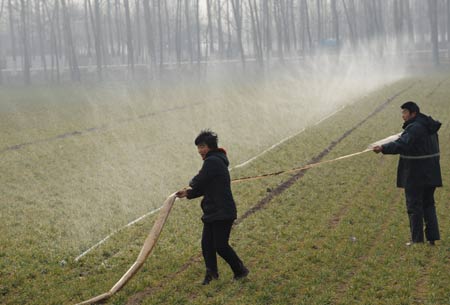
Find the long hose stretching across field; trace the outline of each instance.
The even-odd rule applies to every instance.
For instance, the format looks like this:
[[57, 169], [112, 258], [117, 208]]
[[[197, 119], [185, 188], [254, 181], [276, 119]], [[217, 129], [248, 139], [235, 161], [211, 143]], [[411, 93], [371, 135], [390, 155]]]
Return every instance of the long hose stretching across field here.
[[[107, 299], [118, 291], [136, 274], [150, 254], [156, 244], [176, 198], [175, 192], [167, 198], [162, 206], [157, 219], [144, 243], [142, 248], [135, 262], [113, 287], [107, 292], [90, 299], [76, 305], [96, 303]], [[266, 177], [280, 175], [280, 174], [297, 172], [309, 169], [320, 165], [337, 161], [353, 157], [372, 150], [372, 147], [396, 140], [400, 134], [396, 134], [371, 144], [370, 144], [368, 148], [359, 152], [346, 155], [333, 159], [314, 163], [301, 167], [260, 175], [240, 178], [232, 180], [232, 183], [237, 183], [252, 180], [261, 179]]]

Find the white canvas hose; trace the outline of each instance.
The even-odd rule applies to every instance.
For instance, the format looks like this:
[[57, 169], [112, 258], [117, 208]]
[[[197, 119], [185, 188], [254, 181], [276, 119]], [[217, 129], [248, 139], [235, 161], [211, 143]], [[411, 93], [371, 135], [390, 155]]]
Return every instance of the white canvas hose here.
[[163, 227], [166, 221], [174, 203], [176, 198], [175, 193], [168, 197], [165, 201], [155, 222], [148, 236], [145, 241], [141, 250], [135, 262], [128, 270], [112, 288], [107, 292], [85, 301], [77, 304], [77, 305], [98, 303], [97, 302], [108, 299], [110, 297], [122, 288], [138, 271], [141, 267], [152, 251], [161, 233]]

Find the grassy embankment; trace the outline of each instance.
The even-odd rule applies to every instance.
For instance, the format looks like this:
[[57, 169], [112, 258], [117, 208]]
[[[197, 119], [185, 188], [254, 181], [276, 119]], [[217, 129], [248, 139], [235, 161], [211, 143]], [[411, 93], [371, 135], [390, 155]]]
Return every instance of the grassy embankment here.
[[[68, 96], [63, 120], [60, 114], [51, 120], [52, 111], [43, 110], [42, 117], [28, 116], [19, 110], [20, 117], [2, 122], [2, 130], [10, 130], [11, 138], [3, 137], [3, 147], [54, 137], [75, 130], [85, 131], [82, 135], [38, 143], [2, 153], [2, 180], [5, 203], [2, 207], [1, 298], [5, 304], [59, 304], [80, 301], [108, 290], [134, 260], [154, 218], [150, 218], [120, 233], [77, 263], [72, 262], [73, 257], [112, 227], [148, 210], [148, 202], [160, 203], [164, 197], [185, 182], [201, 163], [190, 159], [198, 158], [190, 142], [197, 131], [204, 126], [216, 126], [235, 164], [244, 161], [286, 133], [294, 133], [324, 114], [322, 106], [291, 110], [296, 104], [275, 105], [262, 112], [266, 124], [256, 126], [252, 113], [243, 118], [237, 114], [248, 113], [250, 105], [242, 104], [237, 91], [213, 93], [200, 102], [206, 116], [187, 128], [182, 122], [187, 117], [195, 117], [199, 110], [188, 107], [139, 120], [138, 115], [149, 113], [147, 103], [137, 97], [129, 108], [108, 103], [98, 106], [98, 101], [86, 104], [87, 110], [75, 105], [75, 112]], [[402, 192], [394, 188], [396, 157], [366, 155], [310, 170], [304, 177], [261, 210], [245, 219], [233, 230], [232, 242], [252, 271], [248, 281], [233, 283], [228, 268], [221, 262], [221, 279], [208, 287], [199, 286], [203, 271], [199, 250], [200, 212], [196, 202], [178, 201], [172, 213], [156, 250], [139, 274], [110, 303], [115, 304], [140, 301], [144, 304], [326, 304], [330, 303], [403, 304], [446, 304], [449, 300], [449, 245], [445, 238], [450, 233], [448, 214], [448, 191], [444, 188], [437, 191], [438, 211], [444, 240], [435, 248], [426, 247], [404, 248], [408, 235]], [[384, 110], [358, 128], [331, 151], [327, 159], [364, 149], [366, 144], [398, 131], [401, 123], [397, 106], [405, 99], [421, 101], [422, 108], [444, 122], [450, 122], [450, 114], [447, 100], [449, 83], [446, 75], [405, 80], [367, 95], [329, 119], [299, 135], [245, 167], [231, 172], [234, 178], [302, 165], [364, 118], [389, 97], [410, 85], [415, 85], [397, 98]], [[289, 177], [279, 176], [235, 185], [233, 189], [241, 214], [265, 196], [268, 188], [274, 188]], [[261, 100], [262, 104], [252, 106], [255, 114], [264, 102], [280, 95], [287, 88], [270, 89], [241, 88], [243, 93], [252, 90], [253, 101]], [[442, 160], [444, 179], [448, 182], [449, 140], [448, 123], [441, 130]], [[206, 115], [225, 113], [230, 109], [234, 114], [233, 129], [217, 123]], [[288, 124], [304, 111], [314, 113], [302, 124]], [[171, 103], [159, 109], [183, 107], [183, 101], [166, 98]], [[33, 137], [34, 125], [43, 121], [48, 128]], [[237, 101], [220, 109], [220, 98]], [[87, 130], [98, 125], [105, 129], [91, 131]], [[186, 91], [188, 101], [196, 94]], [[73, 221], [72, 214], [84, 216]], [[218, 103], [208, 103], [215, 95]], [[282, 97], [288, 101], [299, 96]], [[120, 221], [107, 222], [110, 217]], [[175, 163], [179, 171], [172, 171]], [[18, 128], [24, 132], [14, 134]]]

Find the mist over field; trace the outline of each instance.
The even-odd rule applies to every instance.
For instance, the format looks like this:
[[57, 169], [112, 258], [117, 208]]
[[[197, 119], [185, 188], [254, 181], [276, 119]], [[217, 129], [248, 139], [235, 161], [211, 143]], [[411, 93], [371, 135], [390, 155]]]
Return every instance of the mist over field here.
[[[203, 128], [218, 132], [220, 146], [227, 150], [232, 178], [259, 175], [306, 165], [324, 151], [334, 157], [364, 150], [369, 143], [401, 131], [400, 102], [414, 100], [443, 122], [442, 133], [448, 135], [450, 1], [439, 0], [377, 1], [295, 0], [217, 0], [87, 1], [0, 0], [0, 235], [0, 304], [71, 304], [108, 289], [134, 259], [166, 196], [186, 186], [203, 164], [193, 140]], [[292, 185], [284, 195], [274, 195], [276, 206], [263, 210], [236, 228], [241, 249], [255, 273], [263, 275], [241, 293], [232, 287], [230, 294], [237, 297], [236, 304], [292, 304], [301, 296], [305, 304], [346, 303], [358, 299], [343, 282], [359, 279], [376, 287], [386, 277], [397, 283], [409, 273], [400, 267], [391, 278], [383, 272], [384, 262], [377, 261], [377, 247], [393, 265], [409, 258], [390, 247], [403, 236], [392, 228], [407, 228], [392, 217], [406, 218], [404, 211], [383, 204], [399, 201], [393, 179], [395, 164], [391, 159], [365, 156], [342, 165], [325, 166], [305, 174], [305, 181]], [[194, 269], [194, 275], [204, 271], [195, 260], [201, 234], [199, 201], [177, 201], [166, 231], [157, 247], [151, 276], [144, 270], [141, 280], [110, 304], [123, 304], [135, 296], [143, 304], [199, 304], [230, 299], [222, 291], [228, 291], [228, 284], [222, 281], [209, 299], [196, 289], [190, 276], [183, 275], [179, 268]], [[233, 187], [240, 216], [291, 177], [283, 175]], [[424, 278], [428, 292], [418, 296], [413, 291], [417, 282], [382, 296], [395, 304], [411, 304], [411, 299], [438, 304], [449, 297], [442, 287], [450, 280], [443, 275], [441, 285]], [[429, 274], [440, 268], [448, 243], [444, 240], [438, 256], [433, 256]], [[357, 302], [369, 304], [378, 299], [368, 289], [354, 284], [362, 297]], [[282, 293], [266, 283], [277, 283], [273, 276], [291, 278]], [[444, 234], [448, 233], [446, 206], [438, 207]], [[159, 287], [154, 299], [144, 297], [148, 282]], [[280, 255], [285, 257], [281, 266], [262, 265]], [[330, 291], [317, 291], [316, 281], [330, 284]], [[305, 286], [289, 276], [290, 269], [297, 278], [305, 278]], [[264, 246], [271, 239], [281, 251]], [[335, 254], [327, 250], [327, 243], [335, 245]], [[166, 275], [175, 279], [166, 289]], [[438, 197], [444, 202], [448, 192], [444, 190]], [[449, 155], [443, 150], [442, 165]], [[373, 257], [375, 268], [368, 266]], [[170, 289], [181, 292], [175, 296]]]

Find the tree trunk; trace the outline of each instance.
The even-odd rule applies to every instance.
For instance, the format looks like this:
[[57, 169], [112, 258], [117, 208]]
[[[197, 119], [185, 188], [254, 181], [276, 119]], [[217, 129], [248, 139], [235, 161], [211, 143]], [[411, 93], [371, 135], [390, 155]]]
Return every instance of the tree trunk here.
[[102, 35], [100, 15], [99, 0], [94, 0], [94, 13], [92, 12], [92, 8], [90, 0], [88, 0], [89, 9], [91, 18], [92, 31], [94, 34], [94, 41], [96, 57], [96, 62], [98, 78], [101, 82], [103, 78], [102, 67]]
[[448, 51], [447, 58], [448, 56], [448, 61], [450, 61], [450, 0], [447, 0], [447, 6], [446, 4], [447, 12], [447, 43]]
[[102, 22], [100, 16], [100, 0], [96, 0], [94, 1], [95, 5], [95, 39], [95, 50], [97, 61], [97, 69], [99, 81], [103, 79], [103, 76], [102, 67], [104, 59], [102, 55], [103, 51], [103, 37]]
[[135, 69], [134, 54], [134, 50], [132, 32], [132, 26], [131, 21], [129, 4], [128, 0], [124, 0], [124, 6], [126, 22], [126, 34], [127, 48], [127, 52], [128, 64], [131, 70], [132, 75], [134, 75]]
[[296, 22], [294, 6], [294, 0], [289, 0], [288, 7], [288, 13], [290, 13], [290, 32], [292, 33], [293, 45], [294, 49], [297, 50], [298, 48], [297, 34], [296, 27]]
[[74, 46], [70, 17], [66, 4], [65, 0], [61, 0], [61, 6], [63, 17], [64, 35], [66, 47], [66, 52], [69, 63], [71, 74], [71, 79], [74, 81], [81, 81], [81, 75], [78, 64], [78, 58], [77, 60], [75, 45]]
[[271, 58], [270, 57], [272, 50], [272, 44], [271, 23], [271, 17], [269, 4], [269, 0], [264, 0], [263, 3], [263, 22], [264, 40], [264, 44], [267, 58]]
[[45, 35], [42, 23], [41, 10], [41, 2], [40, 0], [36, 0], [35, 7], [36, 20], [37, 32], [38, 30], [39, 49], [41, 60], [41, 62], [44, 73], [45, 80], [47, 80], [47, 70], [46, 55], [44, 43], [45, 41]]
[[140, 0], [135, 0], [135, 16], [134, 16], [136, 20], [136, 30], [135, 39], [137, 44], [136, 57], [136, 58], [138, 62], [142, 55], [142, 49], [141, 20]]
[[90, 0], [84, 0], [84, 21], [86, 37], [87, 47], [87, 55], [90, 59], [91, 55], [91, 40], [89, 26], [89, 19], [90, 21], [89, 14], [89, 8], [88, 1], [90, 5]]
[[212, 26], [212, 20], [211, 5], [212, 7], [211, 1], [213, 0], [206, 0], [207, 12], [207, 28], [209, 40], [209, 47], [210, 53], [214, 53], [214, 38]]
[[245, 56], [242, 39], [242, 4], [241, 0], [231, 0], [232, 8], [236, 27], [237, 37], [237, 41], [240, 55], [241, 59], [242, 65], [245, 69]]
[[166, 51], [168, 54], [169, 59], [170, 57], [170, 53], [172, 50], [172, 42], [171, 33], [172, 33], [170, 25], [170, 20], [167, 2], [167, 0], [163, 0], [164, 2], [165, 14], [166, 28], [167, 40], [166, 44], [167, 46]]
[[181, 22], [181, 13], [182, 5], [181, 0], [177, 0], [176, 10], [175, 37], [175, 44], [176, 54], [177, 66], [180, 67], [181, 63], [182, 56], [181, 39], [181, 27], [182, 29]]
[[280, 28], [282, 35], [283, 39], [283, 43], [286, 47], [286, 50], [289, 52], [291, 48], [290, 36], [289, 25], [289, 15], [287, 12], [287, 3], [286, 5], [287, 0], [279, 0], [279, 14]]
[[412, 46], [415, 44], [414, 32], [414, 28], [411, 14], [412, 16], [410, 5], [410, 0], [406, 0], [405, 5], [407, 23], [408, 31], [408, 35], [409, 45]]
[[403, 13], [402, 6], [400, 0], [394, 0], [393, 6], [394, 4], [393, 12], [394, 10], [393, 18], [396, 40], [396, 46], [397, 52], [402, 52], [403, 48]]
[[16, 42], [15, 30], [14, 21], [14, 16], [13, 5], [12, 1], [14, 0], [8, 0], [8, 10], [9, 20], [10, 30], [11, 44], [11, 48], [12, 56], [14, 63], [14, 67], [16, 64], [16, 60], [17, 58], [16, 53], [17, 55]]
[[[308, 44], [310, 53], [312, 53], [313, 48], [311, 31], [310, 22], [308, 5], [307, 0], [302, 0], [302, 15], [305, 23], [305, 27], [304, 28], [303, 33], [306, 31], [307, 36], [308, 40]], [[303, 45], [305, 45], [305, 42], [303, 42]], [[304, 33], [303, 36], [304, 38]]]
[[333, 25], [333, 35], [336, 41], [336, 45], [338, 50], [340, 49], [340, 39], [339, 22], [339, 18], [337, 8], [337, 3], [336, 5], [337, 0], [331, 0], [332, 21]]
[[116, 54], [119, 56], [123, 54], [122, 43], [122, 26], [121, 21], [120, 4], [120, 0], [115, 0], [115, 19], [116, 31], [117, 39], [116, 37], [117, 43], [116, 50], [117, 50]]
[[56, 21], [58, 20], [57, 15], [59, 11], [57, 3], [57, 0], [55, 0], [54, 13], [53, 11], [54, 17], [52, 18], [48, 8], [45, 1], [43, 2], [46, 9], [47, 14], [50, 25], [50, 33], [51, 55], [51, 81], [55, 83], [55, 68], [56, 70], [56, 83], [60, 83], [60, 77], [59, 54], [57, 31], [54, 30], [60, 26]]
[[189, 1], [191, 0], [185, 0], [185, 13], [187, 41], [188, 47], [189, 58], [191, 65], [193, 62], [193, 51], [192, 36], [191, 31], [190, 16], [189, 7], [190, 9]]
[[437, 4], [437, 0], [428, 0], [428, 4], [429, 18], [431, 29], [432, 54], [433, 62], [435, 66], [439, 66], [440, 62], [439, 57], [438, 34], [438, 23]]
[[232, 43], [231, 26], [230, 7], [229, 2], [233, 0], [226, 0], [227, 14], [226, 13], [227, 23], [227, 58], [231, 58], [232, 54]]
[[218, 44], [219, 54], [220, 58], [223, 58], [224, 50], [224, 41], [222, 25], [222, 7], [221, 0], [217, 0], [217, 22], [218, 40]]
[[261, 50], [261, 44], [259, 32], [259, 23], [257, 20], [257, 5], [255, 1], [252, 5], [251, 0], [248, 0], [248, 4], [250, 12], [251, 22], [252, 34], [253, 44], [254, 54], [258, 64], [261, 68], [263, 66], [263, 62]]
[[281, 3], [277, 2], [275, 3], [274, 4], [274, 17], [277, 35], [277, 50], [279, 61], [283, 63], [284, 62], [283, 43], [283, 36], [282, 23], [281, 19], [282, 19], [281, 7]]
[[320, 45], [323, 39], [322, 21], [321, 0], [316, 0], [317, 14], [317, 37], [319, 45]]
[[161, 73], [163, 69], [163, 65], [164, 57], [163, 58], [164, 52], [163, 33], [162, 19], [161, 6], [161, 0], [157, 0], [157, 9], [158, 19], [159, 47], [159, 56], [160, 60], [159, 63], [160, 69], [160, 73]]
[[152, 67], [155, 67], [156, 63], [155, 48], [154, 40], [153, 19], [150, 10], [150, 0], [143, 0], [143, 5], [145, 20], [145, 30], [147, 45], [148, 56], [149, 56]]
[[111, 1], [113, 0], [107, 0], [107, 18], [108, 32], [109, 42], [110, 52], [109, 52], [111, 56], [115, 56], [114, 41], [112, 21], [112, 16], [111, 14], [112, 10]]
[[[198, 69], [200, 69], [201, 60], [202, 56], [201, 47], [201, 42], [200, 23], [199, 0], [196, 0], [195, 8], [196, 16], [196, 31], [197, 51], [197, 59]], [[198, 71], [199, 73], [201, 72], [199, 71]]]
[[20, 9], [21, 21], [22, 33], [21, 33], [23, 53], [22, 58], [23, 56], [23, 71], [24, 83], [27, 85], [31, 84], [31, 74], [30, 70], [31, 66], [29, 50], [28, 29], [27, 19], [26, 16], [27, 6], [25, 2], [25, 0], [20, 0]]
[[344, 11], [346, 18], [348, 26], [349, 32], [350, 40], [353, 50], [355, 50], [356, 46], [356, 42], [354, 30], [353, 21], [350, 17], [348, 8], [347, 7], [345, 0], [342, 0], [343, 4]]

